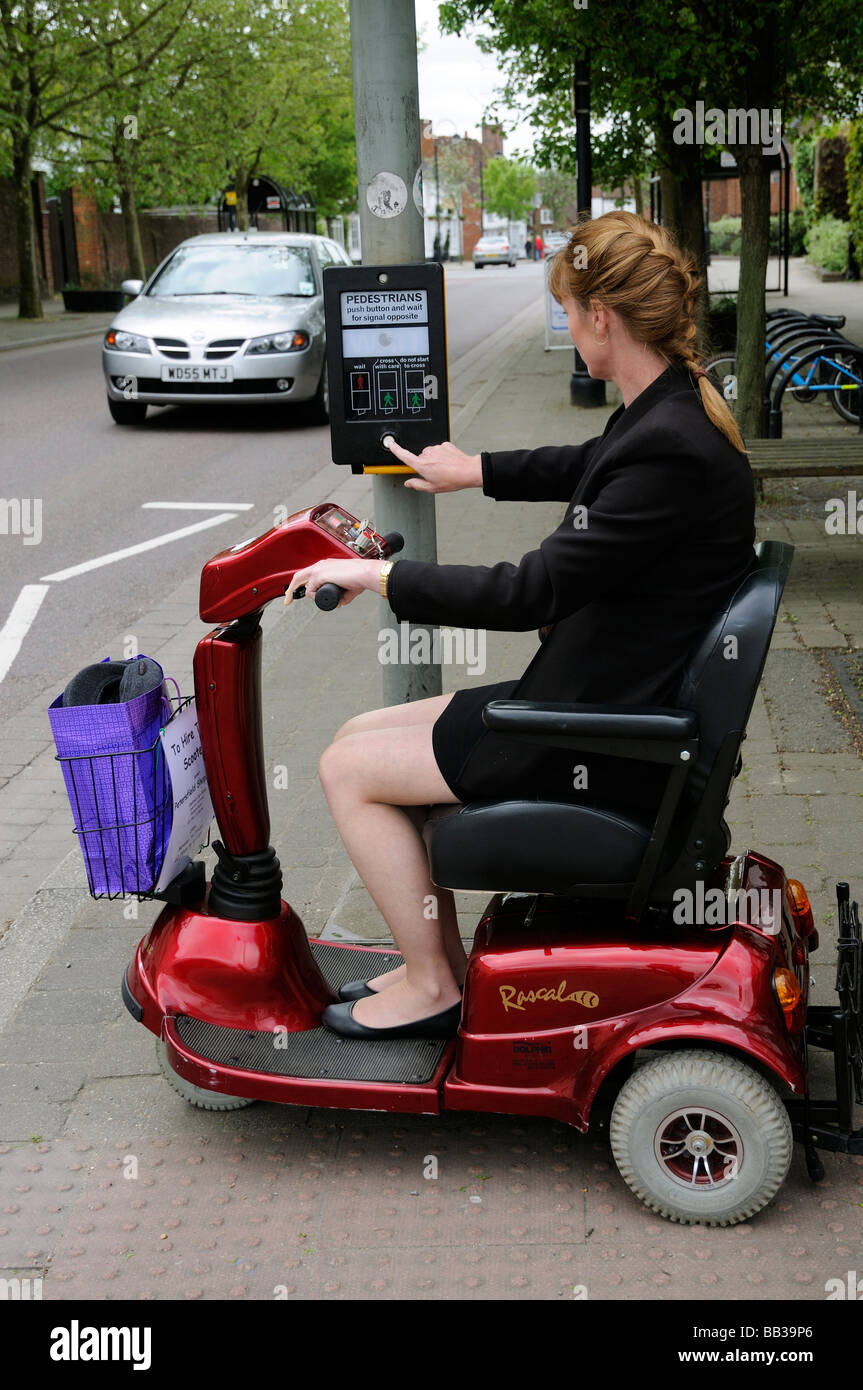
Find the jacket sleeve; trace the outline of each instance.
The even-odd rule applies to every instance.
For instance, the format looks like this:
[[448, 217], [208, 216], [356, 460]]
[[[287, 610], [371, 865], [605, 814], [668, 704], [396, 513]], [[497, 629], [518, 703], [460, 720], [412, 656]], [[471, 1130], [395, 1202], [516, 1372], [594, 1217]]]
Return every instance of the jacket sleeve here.
[[639, 577], [690, 534], [704, 513], [704, 474], [687, 441], [681, 440], [669, 451], [641, 452], [637, 458], [623, 458], [610, 469], [594, 501], [584, 510], [568, 511], [561, 525], [517, 565], [504, 561], [492, 566], [439, 565], [409, 560], [398, 560], [389, 576], [388, 599], [397, 619], [507, 631], [522, 631], [558, 621], [599, 596], [614, 593], [638, 592]]
[[499, 500], [541, 500], [569, 502], [584, 472], [601, 437], [597, 437], [582, 444], [574, 446], [548, 446], [533, 450], [486, 452], [481, 453], [484, 495]]

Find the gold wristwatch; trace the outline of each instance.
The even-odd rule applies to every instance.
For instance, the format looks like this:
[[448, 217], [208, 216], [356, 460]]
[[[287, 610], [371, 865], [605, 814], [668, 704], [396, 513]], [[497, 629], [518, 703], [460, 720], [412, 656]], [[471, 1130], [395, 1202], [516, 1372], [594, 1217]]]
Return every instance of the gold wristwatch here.
[[383, 598], [388, 598], [388, 594], [387, 589], [389, 576], [394, 566], [394, 561], [388, 559], [382, 566], [380, 573], [380, 591]]

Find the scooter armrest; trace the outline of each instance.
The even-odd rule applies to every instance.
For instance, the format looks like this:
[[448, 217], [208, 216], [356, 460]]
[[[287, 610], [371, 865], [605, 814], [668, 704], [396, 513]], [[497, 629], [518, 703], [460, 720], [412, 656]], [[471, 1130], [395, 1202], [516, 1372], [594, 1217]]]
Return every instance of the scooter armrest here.
[[509, 700], [489, 702], [483, 710], [483, 720], [489, 731], [505, 736], [513, 736], [532, 743], [607, 753], [613, 756], [665, 763], [694, 762], [698, 748], [698, 719], [694, 711], [648, 706], [613, 706]]

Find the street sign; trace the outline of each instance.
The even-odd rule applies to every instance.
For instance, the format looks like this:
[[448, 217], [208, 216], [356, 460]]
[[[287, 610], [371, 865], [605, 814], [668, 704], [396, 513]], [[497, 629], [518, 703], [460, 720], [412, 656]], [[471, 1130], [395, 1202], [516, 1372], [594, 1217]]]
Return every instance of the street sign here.
[[415, 454], [450, 437], [443, 269], [437, 262], [416, 265], [328, 267], [323, 272], [332, 462], [351, 466], [353, 472], [412, 472], [392, 456], [383, 442], [388, 435]]

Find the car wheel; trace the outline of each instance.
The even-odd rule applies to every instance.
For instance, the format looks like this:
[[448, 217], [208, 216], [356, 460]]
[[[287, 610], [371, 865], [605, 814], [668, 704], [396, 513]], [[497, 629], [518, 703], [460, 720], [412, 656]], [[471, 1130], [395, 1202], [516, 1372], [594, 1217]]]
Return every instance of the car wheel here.
[[609, 1135], [616, 1164], [623, 1179], [648, 1208], [677, 1223], [728, 1227], [750, 1218], [774, 1197], [790, 1168], [793, 1141], [790, 1121], [783, 1101], [768, 1080], [738, 1058], [714, 1052], [697, 1050], [668, 1053], [636, 1069], [621, 1089], [612, 1112]]
[[120, 425], [135, 425], [143, 423], [146, 417], [147, 409], [146, 403], [132, 400], [117, 400], [109, 396], [107, 400], [110, 414], [114, 422]]
[[477, 270], [480, 270], [484, 268], [484, 263], [475, 262], [474, 268]]
[[309, 417], [313, 423], [327, 425], [330, 419], [329, 406], [329, 392], [326, 360], [323, 365], [321, 375], [315, 395], [309, 402]]

